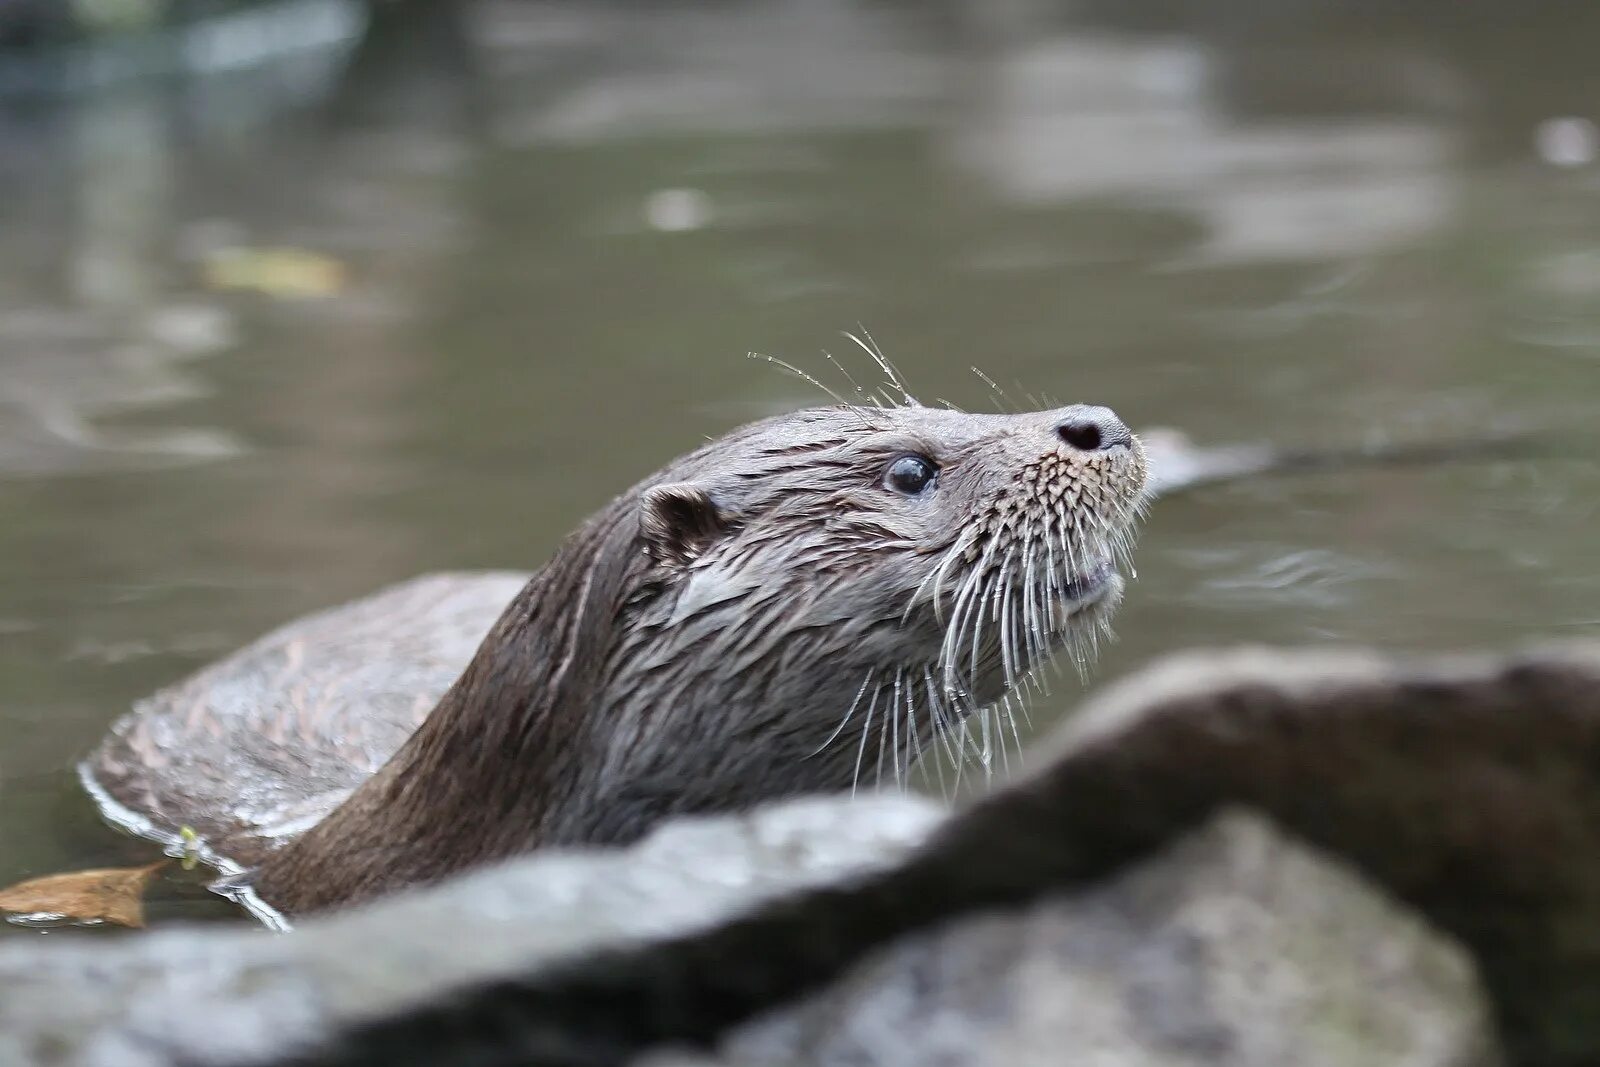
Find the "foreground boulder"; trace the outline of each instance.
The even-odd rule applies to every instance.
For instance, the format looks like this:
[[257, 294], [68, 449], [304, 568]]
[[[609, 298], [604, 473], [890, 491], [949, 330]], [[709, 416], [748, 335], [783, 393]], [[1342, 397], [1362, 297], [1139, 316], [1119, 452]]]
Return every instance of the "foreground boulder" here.
[[1300, 1067], [1487, 1065], [1498, 1061], [1488, 1012], [1469, 959], [1457, 947], [1336, 864], [1285, 838], [1256, 816], [1225, 814], [1127, 873], [1082, 893], [1051, 896], [1023, 909], [970, 917], [897, 943], [809, 1000], [735, 1029], [722, 1040], [718, 1058], [697, 1061], [676, 1054], [646, 1061], [655, 1067], [857, 1064], [914, 1067], [930, 1064], [1054, 1065]]
[[268, 1062], [313, 1045], [304, 1063], [740, 1063], [1451, 1064], [1592, 1062], [1600, 1046], [1600, 647], [1569, 646], [1517, 656], [1397, 662], [1376, 655], [1250, 651], [1178, 658], [1108, 690], [1033, 755], [1034, 773], [951, 818], [915, 799], [818, 800], [734, 818], [675, 824], [632, 850], [542, 855], [275, 936], [249, 931], [179, 930], [106, 942], [19, 944], [0, 953], [0, 1063], [145, 1064]]
[[629, 849], [550, 852], [344, 914], [306, 923], [290, 935], [273, 934], [251, 925], [173, 929], [117, 938], [61, 937], [0, 945], [0, 1067], [39, 1064], [128, 1067], [267, 1059], [352, 1021], [427, 999], [447, 988], [605, 946], [632, 943], [703, 927], [759, 900], [851, 876], [900, 859], [945, 817], [937, 805], [913, 797], [864, 798], [845, 810], [834, 800], [801, 801], [746, 816], [684, 821], [668, 826]]

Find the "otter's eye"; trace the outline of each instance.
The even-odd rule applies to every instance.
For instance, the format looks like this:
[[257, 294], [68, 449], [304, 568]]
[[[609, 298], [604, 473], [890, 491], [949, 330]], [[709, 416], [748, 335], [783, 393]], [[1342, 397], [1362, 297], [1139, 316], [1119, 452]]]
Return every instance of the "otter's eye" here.
[[883, 481], [886, 488], [910, 496], [922, 494], [934, 484], [938, 469], [932, 461], [920, 455], [903, 455], [892, 461], [885, 472]]

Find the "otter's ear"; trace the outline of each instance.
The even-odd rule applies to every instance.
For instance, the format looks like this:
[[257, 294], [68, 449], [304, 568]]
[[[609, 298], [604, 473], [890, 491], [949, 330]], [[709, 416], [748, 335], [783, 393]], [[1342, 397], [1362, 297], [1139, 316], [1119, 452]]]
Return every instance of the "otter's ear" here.
[[692, 483], [674, 483], [652, 487], [643, 493], [640, 520], [641, 535], [652, 558], [669, 566], [686, 566], [728, 531], [729, 523], [705, 489]]

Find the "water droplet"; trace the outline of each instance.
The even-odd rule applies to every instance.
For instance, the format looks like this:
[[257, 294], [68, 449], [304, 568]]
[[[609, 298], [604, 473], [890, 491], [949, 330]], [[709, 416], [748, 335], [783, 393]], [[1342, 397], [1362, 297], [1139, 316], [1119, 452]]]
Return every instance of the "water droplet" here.
[[1593, 163], [1600, 151], [1600, 130], [1593, 121], [1586, 118], [1569, 116], [1546, 119], [1537, 125], [1534, 138], [1536, 150], [1542, 159], [1555, 166], [1574, 167]]
[[645, 219], [649, 226], [662, 232], [684, 232], [703, 228], [710, 222], [712, 215], [712, 204], [709, 196], [701, 190], [681, 188], [657, 190], [647, 198], [644, 210]]

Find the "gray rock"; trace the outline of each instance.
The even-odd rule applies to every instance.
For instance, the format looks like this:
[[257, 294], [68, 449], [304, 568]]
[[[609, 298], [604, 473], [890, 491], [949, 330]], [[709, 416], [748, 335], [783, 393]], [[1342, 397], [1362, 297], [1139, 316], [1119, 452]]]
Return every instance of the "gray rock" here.
[[[1342, 1064], [1465, 1065], [1492, 1062], [1488, 1015], [1471, 964], [1455, 945], [1330, 861], [1286, 840], [1258, 818], [1236, 814], [1221, 819], [1152, 861], [1089, 893], [1049, 899], [1016, 914], [982, 914], [892, 947], [808, 1002], [770, 1015], [731, 1034], [717, 1064], [1028, 1064], [1057, 1062], [1065, 1048], [1084, 1064]], [[589, 950], [694, 930], [778, 893], [859, 875], [902, 856], [943, 818], [931, 803], [887, 798], [803, 801], [748, 816], [673, 823], [632, 850], [544, 855], [314, 923], [287, 937], [242, 930], [173, 930], [106, 943], [10, 947], [0, 954], [0, 1063], [138, 1067], [269, 1059], [355, 1020], [394, 1011], [454, 985], [487, 979]], [[644, 1063], [688, 1062], [661, 1056]]]
[[357, 1018], [392, 1011], [454, 984], [482, 980], [585, 950], [692, 930], [771, 896], [861, 873], [899, 859], [944, 817], [940, 807], [917, 798], [886, 796], [855, 800], [805, 800], [738, 817], [686, 820], [666, 827], [630, 849], [547, 853], [432, 888], [396, 896], [373, 906], [306, 923], [290, 936], [256, 929], [177, 928], [112, 941], [70, 936], [0, 947], [0, 1066], [139, 1067], [252, 1059], [277, 1055]]
[[[1080, 1067], [1196, 1067], [1207, 1064], [1271, 1067], [1474, 1065], [1495, 1062], [1492, 1028], [1471, 962], [1459, 948], [1337, 864], [1285, 838], [1257, 816], [1229, 813], [1130, 872], [1083, 894], [1050, 898], [1015, 913], [982, 914], [894, 945], [805, 1003], [740, 1027], [723, 1042], [721, 1063], [753, 1067], [796, 1063], [1021, 1067], [1069, 1062]], [[690, 1061], [663, 1057], [644, 1061], [654, 1067]]]

